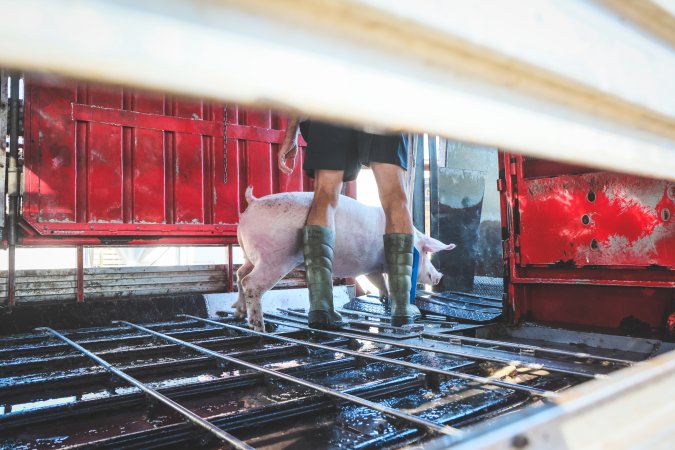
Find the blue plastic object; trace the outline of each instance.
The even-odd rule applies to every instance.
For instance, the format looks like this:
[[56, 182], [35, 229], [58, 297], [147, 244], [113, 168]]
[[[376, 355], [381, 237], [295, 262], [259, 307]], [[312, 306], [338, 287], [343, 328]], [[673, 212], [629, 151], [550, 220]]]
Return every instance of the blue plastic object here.
[[413, 261], [411, 281], [412, 286], [410, 293], [410, 303], [413, 304], [416, 296], [416, 292], [417, 278], [420, 255], [419, 251], [415, 248], [413, 248]]

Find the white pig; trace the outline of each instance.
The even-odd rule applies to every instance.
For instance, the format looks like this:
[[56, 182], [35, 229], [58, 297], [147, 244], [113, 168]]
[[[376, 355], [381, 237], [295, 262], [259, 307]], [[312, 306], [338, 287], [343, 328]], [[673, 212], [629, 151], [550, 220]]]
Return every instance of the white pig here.
[[[246, 189], [247, 209], [241, 216], [237, 234], [239, 244], [244, 254], [244, 264], [237, 270], [238, 299], [232, 306], [237, 317], [248, 316], [248, 325], [258, 331], [264, 331], [261, 303], [261, 296], [295, 268], [303, 269], [302, 229], [305, 224], [313, 194], [304, 192], [295, 192], [275, 194], [259, 198], [253, 197], [252, 186]], [[383, 236], [385, 228], [385, 216], [382, 208], [366, 206], [349, 197], [341, 195], [335, 216], [336, 237], [334, 249], [333, 276], [340, 278], [354, 277], [363, 274], [381, 274], [386, 272], [383, 243]], [[430, 262], [430, 253], [454, 249], [454, 244], [447, 245], [422, 233], [415, 229], [415, 246], [421, 254], [418, 271], [418, 282], [426, 284], [437, 284], [442, 276]], [[377, 283], [379, 288], [383, 288], [382, 283]]]

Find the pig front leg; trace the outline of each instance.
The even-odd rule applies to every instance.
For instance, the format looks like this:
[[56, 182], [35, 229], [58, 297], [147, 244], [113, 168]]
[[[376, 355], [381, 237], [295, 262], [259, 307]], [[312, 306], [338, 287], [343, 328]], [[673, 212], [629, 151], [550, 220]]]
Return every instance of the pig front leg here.
[[237, 277], [238, 297], [236, 302], [230, 306], [236, 310], [234, 314], [236, 318], [243, 318], [246, 314], [246, 302], [244, 292], [242, 285], [242, 279], [248, 275], [253, 270], [254, 266], [247, 258], [244, 263], [237, 271]]
[[259, 261], [248, 275], [244, 276], [241, 281], [241, 285], [244, 296], [249, 327], [257, 331], [265, 332], [261, 303], [262, 295], [272, 288], [287, 274], [296, 266], [296, 262], [285, 264], [287, 265], [272, 266]]
[[388, 298], [388, 291], [384, 277], [384, 274], [381, 272], [373, 272], [365, 275], [368, 280], [378, 289], [379, 293], [379, 300], [384, 304]]

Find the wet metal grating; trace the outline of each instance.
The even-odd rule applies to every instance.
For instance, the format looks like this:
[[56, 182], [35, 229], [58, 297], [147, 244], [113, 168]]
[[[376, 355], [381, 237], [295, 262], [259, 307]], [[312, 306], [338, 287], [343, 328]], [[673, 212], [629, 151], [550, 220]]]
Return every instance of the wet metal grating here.
[[[426, 323], [404, 338], [375, 331], [372, 325], [338, 332], [310, 331], [302, 314], [265, 315], [275, 334], [258, 335], [234, 320], [206, 321], [197, 317], [179, 317], [175, 321], [141, 326], [123, 321], [110, 327], [64, 331], [46, 330], [32, 334], [0, 338], [0, 449], [19, 449], [97, 446], [107, 448], [221, 448], [224, 442], [236, 448], [394, 448], [423, 442], [443, 434], [458, 436], [471, 424], [504, 411], [519, 408], [593, 376], [596, 371], [605, 373], [622, 364], [602, 362], [582, 366], [567, 355], [540, 356], [491, 341], [486, 343], [446, 334], [445, 324]], [[517, 359], [546, 368], [550, 372], [518, 372], [501, 379], [485, 379]], [[357, 315], [349, 320], [366, 323], [375, 319]], [[424, 346], [433, 339], [434, 350]], [[427, 332], [426, 341], [418, 337]]]

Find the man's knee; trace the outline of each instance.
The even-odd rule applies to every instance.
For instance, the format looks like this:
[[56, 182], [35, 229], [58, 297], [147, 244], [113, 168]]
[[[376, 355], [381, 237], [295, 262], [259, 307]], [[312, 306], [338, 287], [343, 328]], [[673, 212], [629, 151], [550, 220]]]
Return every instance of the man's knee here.
[[318, 190], [314, 192], [313, 205], [321, 207], [326, 207], [337, 208], [338, 203], [339, 199], [339, 189], [336, 193], [332, 191], [322, 190]]
[[408, 203], [406, 193], [402, 190], [398, 190], [394, 189], [387, 192], [381, 197], [381, 203], [384, 210], [387, 215], [391, 213], [403, 211], [407, 211], [408, 207]]
[[314, 199], [313, 203], [319, 205], [337, 207], [342, 186], [342, 182], [343, 172], [341, 171], [319, 170], [321, 171], [316, 171], [314, 195]]

